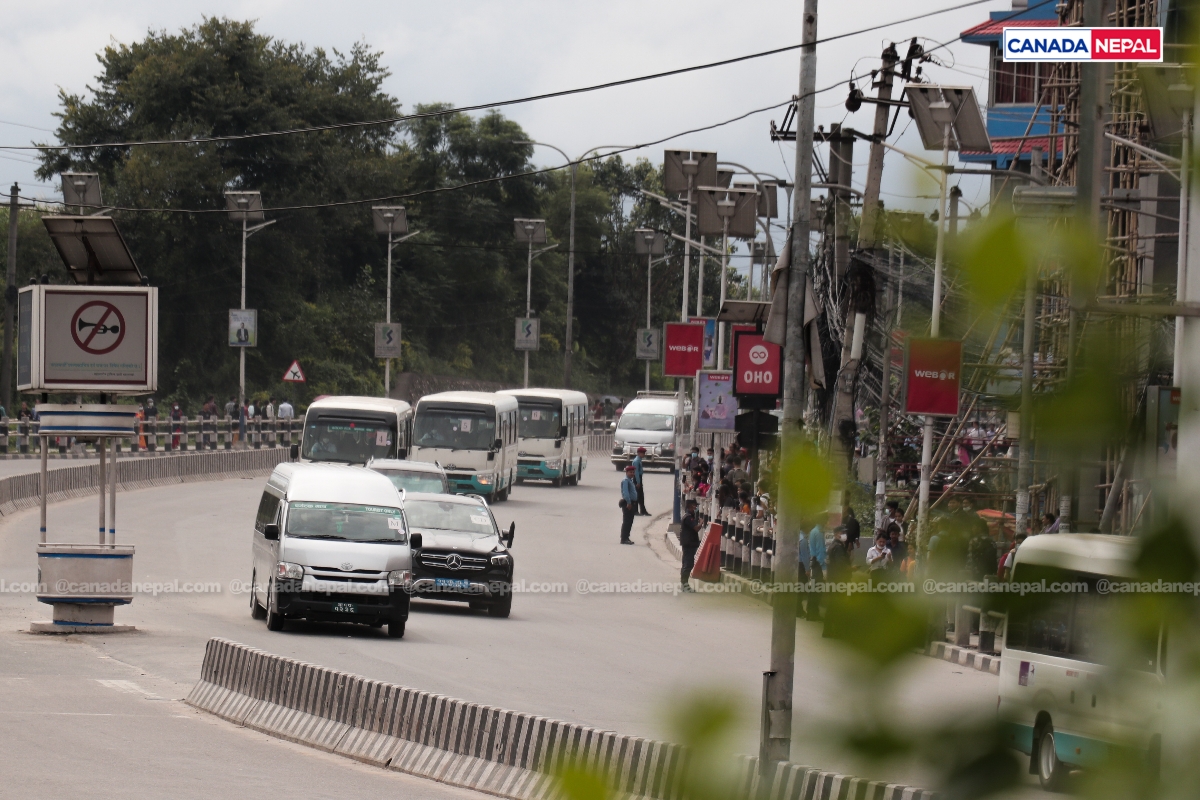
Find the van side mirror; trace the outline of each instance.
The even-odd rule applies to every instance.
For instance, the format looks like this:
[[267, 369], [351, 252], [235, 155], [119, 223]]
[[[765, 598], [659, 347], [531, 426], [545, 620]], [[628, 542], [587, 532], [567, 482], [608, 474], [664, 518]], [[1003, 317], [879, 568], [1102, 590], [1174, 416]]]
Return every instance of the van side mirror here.
[[496, 438], [493, 444], [493, 449], [498, 450], [503, 449], [504, 444], [502, 438]]
[[276, 541], [279, 539], [280, 533], [279, 524], [271, 523], [265, 526], [263, 532], [265, 540]]
[[289, 448], [289, 457], [292, 462], [298, 461], [299, 457], [299, 444], [291, 444]]
[[406, 460], [408, 452], [406, 448], [399, 448], [397, 454], [398, 460]]
[[423, 535], [420, 533], [410, 533], [409, 540], [410, 548], [414, 550], [421, 549], [423, 545]]
[[515, 521], [510, 523], [510, 527], [506, 534], [502, 535], [501, 539], [507, 547], [512, 547], [513, 542], [515, 535]]
[[560, 427], [559, 437], [557, 437], [561, 439], [563, 438], [567, 438], [568, 434], [568, 429], [566, 425]]

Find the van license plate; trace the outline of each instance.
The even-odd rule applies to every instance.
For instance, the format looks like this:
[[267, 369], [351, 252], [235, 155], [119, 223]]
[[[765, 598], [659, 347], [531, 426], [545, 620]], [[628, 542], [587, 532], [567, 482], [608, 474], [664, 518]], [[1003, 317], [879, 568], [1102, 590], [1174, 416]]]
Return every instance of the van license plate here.
[[466, 591], [470, 589], [470, 584], [469, 580], [463, 579], [435, 578], [435, 587], [459, 591]]
[[333, 603], [333, 612], [338, 613], [347, 613], [352, 614], [357, 613], [357, 607], [355, 604], [342, 602]]

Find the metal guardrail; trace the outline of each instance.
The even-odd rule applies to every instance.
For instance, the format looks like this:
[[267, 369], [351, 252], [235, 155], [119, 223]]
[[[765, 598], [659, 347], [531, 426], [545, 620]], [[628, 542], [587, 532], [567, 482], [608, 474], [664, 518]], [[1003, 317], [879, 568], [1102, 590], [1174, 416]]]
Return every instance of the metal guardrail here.
[[[239, 421], [230, 417], [183, 416], [179, 419], [157, 418], [137, 421], [136, 434], [118, 439], [117, 452], [164, 454], [168, 453], [244, 449], [283, 448], [299, 443], [302, 426], [301, 419], [266, 419], [260, 416], [248, 419], [243, 439]], [[41, 438], [38, 434], [41, 425], [37, 420], [0, 418], [0, 454], [40, 454]], [[95, 456], [95, 444], [75, 441], [69, 436], [51, 438], [50, 452], [65, 455], [72, 451]]]

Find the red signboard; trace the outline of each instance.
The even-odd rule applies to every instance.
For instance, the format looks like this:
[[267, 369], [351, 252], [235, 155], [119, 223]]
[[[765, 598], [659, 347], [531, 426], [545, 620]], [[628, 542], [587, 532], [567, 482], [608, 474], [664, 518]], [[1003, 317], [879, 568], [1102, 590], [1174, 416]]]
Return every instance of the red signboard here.
[[665, 326], [664, 336], [665, 344], [663, 362], [663, 376], [670, 377], [695, 378], [697, 371], [704, 369], [704, 345], [705, 325], [700, 323], [667, 322]]
[[905, 353], [903, 399], [904, 413], [926, 415], [954, 416], [958, 414], [962, 366], [962, 344], [960, 340], [915, 338], [908, 339]]
[[781, 348], [777, 345], [764, 342], [762, 334], [741, 331], [734, 333], [733, 353], [734, 395], [779, 396], [782, 391], [782, 365]]

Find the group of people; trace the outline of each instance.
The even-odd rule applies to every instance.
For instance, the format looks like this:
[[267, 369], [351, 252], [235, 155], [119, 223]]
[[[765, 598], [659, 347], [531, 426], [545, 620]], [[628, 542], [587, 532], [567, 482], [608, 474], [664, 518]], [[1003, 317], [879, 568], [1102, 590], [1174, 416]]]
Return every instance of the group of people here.
[[744, 513], [753, 513], [757, 516], [763, 512], [756, 500], [748, 471], [748, 452], [744, 449], [722, 448], [719, 458], [715, 457], [714, 448], [708, 448], [706, 455], [701, 455], [699, 446], [693, 446], [690, 452], [683, 457], [682, 464], [683, 476], [682, 489], [685, 494], [692, 493], [702, 497], [709, 497], [715, 484], [718, 506], [722, 508], [733, 508]]
[[592, 409], [593, 423], [594, 428], [600, 430], [606, 429], [619, 420], [624, 411], [624, 401], [619, 397], [615, 405], [611, 397], [607, 397], [602, 400], [598, 400]]

